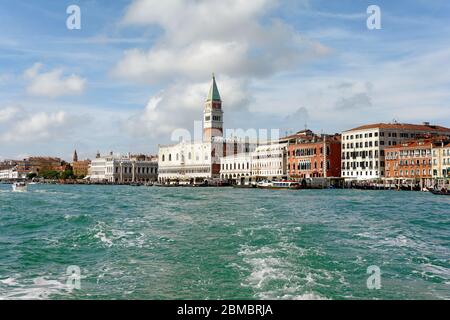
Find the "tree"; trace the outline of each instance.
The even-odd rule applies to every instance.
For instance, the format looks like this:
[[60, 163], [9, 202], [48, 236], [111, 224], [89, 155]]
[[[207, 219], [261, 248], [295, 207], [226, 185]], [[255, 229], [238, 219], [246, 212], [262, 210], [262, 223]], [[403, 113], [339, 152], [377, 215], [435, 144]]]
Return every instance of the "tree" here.
[[60, 172], [53, 170], [44, 170], [40, 172], [39, 175], [45, 179], [58, 179], [60, 175]]
[[67, 169], [61, 173], [60, 176], [61, 179], [65, 180], [69, 179], [73, 179], [75, 177], [72, 170], [71, 169]]
[[36, 177], [37, 177], [37, 174], [35, 173], [28, 173], [26, 177], [27, 177], [27, 179], [31, 180]]

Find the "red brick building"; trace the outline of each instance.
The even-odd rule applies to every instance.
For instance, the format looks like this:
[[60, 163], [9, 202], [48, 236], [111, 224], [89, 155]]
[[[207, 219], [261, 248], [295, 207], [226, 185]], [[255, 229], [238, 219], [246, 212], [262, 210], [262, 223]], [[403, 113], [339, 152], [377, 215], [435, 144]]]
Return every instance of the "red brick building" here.
[[308, 129], [297, 133], [284, 139], [288, 141], [288, 176], [292, 179], [298, 179], [320, 177], [340, 177], [341, 167], [341, 140], [340, 135], [317, 135]]

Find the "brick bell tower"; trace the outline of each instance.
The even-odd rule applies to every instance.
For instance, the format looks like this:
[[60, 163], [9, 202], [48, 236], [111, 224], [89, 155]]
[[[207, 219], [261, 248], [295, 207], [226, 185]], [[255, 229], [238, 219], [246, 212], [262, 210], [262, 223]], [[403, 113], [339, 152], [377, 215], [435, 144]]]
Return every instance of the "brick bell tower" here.
[[212, 76], [212, 82], [206, 101], [204, 110], [203, 129], [203, 138], [204, 142], [208, 142], [212, 140], [213, 137], [223, 137], [223, 118], [222, 103], [218, 89], [216, 83], [214, 73]]

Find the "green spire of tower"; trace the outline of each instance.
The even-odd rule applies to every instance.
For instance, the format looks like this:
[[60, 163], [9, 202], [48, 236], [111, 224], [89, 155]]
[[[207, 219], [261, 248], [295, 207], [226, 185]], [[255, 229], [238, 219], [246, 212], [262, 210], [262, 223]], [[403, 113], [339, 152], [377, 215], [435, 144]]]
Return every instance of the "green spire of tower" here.
[[208, 96], [206, 101], [221, 101], [220, 95], [216, 84], [214, 72], [212, 75], [212, 83], [209, 91]]

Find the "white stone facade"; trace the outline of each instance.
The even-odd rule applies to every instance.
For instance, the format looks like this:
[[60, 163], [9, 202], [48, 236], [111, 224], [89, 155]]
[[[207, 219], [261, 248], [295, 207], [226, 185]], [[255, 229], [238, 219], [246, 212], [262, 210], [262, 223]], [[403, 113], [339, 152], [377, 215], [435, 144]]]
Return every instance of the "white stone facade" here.
[[450, 179], [450, 143], [433, 146], [432, 153], [432, 168], [433, 178], [440, 179]]
[[210, 142], [181, 142], [175, 145], [165, 146], [160, 146], [158, 155], [159, 163], [159, 168], [158, 181], [165, 183], [175, 182], [182, 183], [194, 183], [218, 181], [221, 179], [220, 172], [220, 162], [223, 155], [246, 152], [252, 151], [252, 145], [248, 143], [244, 143], [232, 140], [227, 140], [220, 137], [213, 137]]
[[252, 153], [239, 153], [239, 154], [227, 156], [221, 158], [221, 170], [220, 172], [222, 181], [230, 181], [235, 182], [238, 184], [244, 184], [248, 183], [251, 179], [252, 175]]
[[8, 168], [10, 169], [6, 169], [0, 170], [0, 180], [11, 180], [15, 179], [24, 178], [24, 176], [20, 175], [19, 174], [16, 169], [17, 168]]
[[252, 178], [255, 180], [261, 180], [265, 179], [272, 180], [281, 180], [287, 178], [287, 143], [275, 143], [271, 144], [258, 146], [252, 154]]
[[139, 157], [122, 156], [108, 155], [110, 156], [100, 157], [93, 160], [92, 159], [89, 170], [89, 177], [90, 181], [95, 182], [122, 183], [140, 183], [153, 182], [157, 180], [158, 168], [158, 163], [156, 159], [139, 159]]

